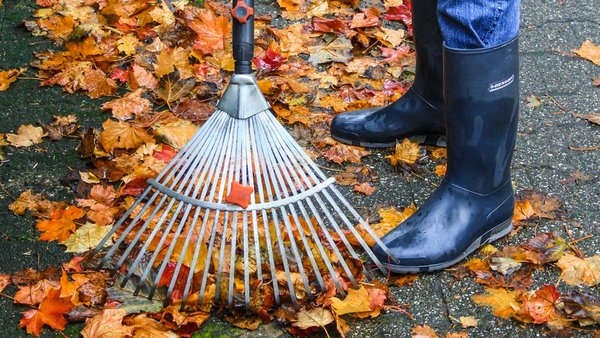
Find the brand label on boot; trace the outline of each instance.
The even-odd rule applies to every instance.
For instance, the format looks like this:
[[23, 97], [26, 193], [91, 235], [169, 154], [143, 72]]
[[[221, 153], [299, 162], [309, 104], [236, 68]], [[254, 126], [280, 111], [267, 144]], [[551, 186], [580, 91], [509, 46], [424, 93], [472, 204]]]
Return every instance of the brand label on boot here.
[[513, 83], [515, 75], [513, 74], [508, 78], [503, 80], [495, 83], [490, 84], [488, 90], [490, 92], [496, 91], [506, 87]]

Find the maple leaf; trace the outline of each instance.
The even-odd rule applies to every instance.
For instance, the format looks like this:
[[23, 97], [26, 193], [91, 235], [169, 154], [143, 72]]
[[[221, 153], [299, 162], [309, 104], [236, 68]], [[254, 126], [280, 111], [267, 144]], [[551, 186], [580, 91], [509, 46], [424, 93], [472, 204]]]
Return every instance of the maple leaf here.
[[151, 104], [149, 100], [140, 96], [144, 91], [140, 87], [138, 89], [126, 94], [125, 96], [104, 103], [101, 107], [102, 110], [112, 110], [113, 117], [122, 120], [130, 119], [134, 115], [139, 116], [151, 110]]
[[361, 9], [362, 13], [355, 14], [350, 25], [351, 28], [361, 28], [379, 26], [379, 18], [380, 12], [374, 7], [366, 9]]
[[304, 26], [299, 23], [290, 25], [284, 29], [271, 29], [274, 33], [279, 39], [279, 45], [283, 54], [287, 56], [297, 55], [299, 54], [308, 52], [307, 45], [311, 38], [304, 31]]
[[532, 318], [534, 323], [538, 324], [548, 322], [556, 318], [555, 307], [560, 296], [555, 286], [547, 285], [543, 285], [541, 289], [536, 291], [533, 295], [525, 294], [523, 303], [519, 312], [528, 315]]
[[95, 185], [91, 190], [88, 199], [77, 199], [77, 202], [80, 207], [89, 207], [87, 215], [88, 219], [94, 221], [99, 226], [103, 226], [113, 222], [114, 215], [118, 212], [119, 208], [112, 205], [116, 196], [116, 192], [112, 186], [103, 187], [102, 185]]
[[[412, 205], [411, 206], [404, 208], [401, 213], [392, 207], [379, 209], [378, 213], [381, 219], [378, 223], [370, 224], [372, 229], [379, 238], [383, 236], [406, 220], [409, 217], [416, 211], [416, 206]], [[373, 246], [376, 242], [369, 236], [365, 236], [365, 240], [369, 246]]]
[[397, 6], [390, 6], [387, 10], [383, 17], [384, 19], [392, 21], [401, 21], [407, 28], [409, 34], [412, 34], [412, 15], [411, 11], [412, 7], [411, 1], [407, 0], [401, 5]]
[[361, 193], [367, 196], [369, 196], [373, 194], [377, 189], [378, 188], [372, 187], [368, 182], [364, 182], [358, 185], [355, 185], [353, 191]]
[[365, 312], [371, 311], [369, 292], [363, 285], [358, 289], [348, 289], [348, 292], [345, 298], [342, 300], [336, 297], [332, 297], [331, 309], [339, 316], [350, 313]]
[[118, 337], [123, 337], [131, 335], [132, 331], [132, 327], [122, 325], [123, 318], [124, 318], [127, 312], [123, 309], [105, 309], [92, 318], [86, 319], [86, 324], [81, 333], [84, 338]]
[[155, 76], [150, 71], [145, 68], [134, 63], [130, 68], [128, 74], [128, 85], [130, 89], [135, 90], [140, 87], [144, 87], [151, 90], [158, 89], [159, 83]]
[[435, 330], [430, 327], [431, 326], [425, 325], [421, 325], [423, 326], [417, 326], [415, 327], [411, 330], [412, 334], [412, 338], [437, 338], [439, 337]]
[[563, 254], [568, 247], [567, 241], [553, 233], [542, 233], [531, 239], [521, 248], [518, 250], [524, 253], [526, 259], [535, 264], [544, 264], [557, 261]]
[[126, 55], [132, 55], [136, 53], [136, 49], [140, 44], [140, 43], [139, 39], [132, 35], [126, 35], [122, 37], [117, 41], [117, 48], [118, 50]]
[[47, 295], [51, 289], [56, 289], [60, 288], [59, 282], [45, 279], [42, 279], [32, 286], [31, 285], [22, 287], [16, 292], [13, 298], [15, 303], [22, 304], [34, 305], [40, 303]]
[[19, 328], [26, 327], [28, 333], [36, 336], [40, 336], [43, 325], [47, 325], [56, 330], [63, 330], [67, 322], [67, 320], [62, 316], [74, 306], [69, 299], [60, 298], [60, 290], [56, 289], [51, 289], [46, 296], [37, 309], [27, 311], [23, 313], [23, 317], [19, 324]]
[[415, 274], [413, 275], [407, 275], [399, 277], [394, 280], [393, 285], [400, 287], [403, 286], [412, 285], [419, 277], [419, 275]]
[[13, 146], [18, 147], [27, 147], [32, 145], [42, 143], [42, 137], [46, 136], [42, 128], [31, 125], [21, 125], [18, 129], [16, 134], [7, 134], [6, 137], [7, 141]]
[[265, 72], [271, 72], [275, 71], [280, 68], [282, 64], [286, 61], [286, 58], [282, 55], [269, 47], [266, 53], [262, 56], [253, 58], [253, 62], [257, 70]]
[[168, 124], [157, 124], [153, 129], [154, 134], [160, 138], [166, 143], [176, 149], [181, 149], [193, 136], [197, 132], [199, 128], [190, 121], [178, 119], [177, 121], [166, 123]]
[[141, 314], [129, 319], [125, 319], [125, 322], [129, 325], [133, 327], [132, 335], [135, 337], [155, 337], [174, 338], [178, 338], [178, 335], [171, 331], [160, 323], [150, 318], [145, 314]]
[[371, 154], [371, 152], [360, 147], [351, 146], [339, 143], [341, 144], [336, 144], [331, 147], [327, 151], [323, 156], [330, 161], [340, 164], [344, 162], [349, 162], [359, 164], [361, 163], [361, 158]]
[[404, 30], [397, 30], [381, 27], [375, 35], [378, 39], [380, 41], [387, 46], [392, 48], [396, 48], [404, 39]]
[[383, 61], [392, 64], [397, 63], [401, 63], [410, 53], [410, 48], [407, 46], [401, 46], [395, 49], [381, 46], [380, 48], [384, 59]]
[[84, 257], [78, 256], [76, 256], [68, 262], [63, 264], [62, 267], [65, 271], [70, 272], [80, 272], [84, 271], [84, 269], [80, 264], [83, 260], [84, 262]]
[[422, 157], [423, 153], [423, 148], [417, 143], [405, 138], [401, 143], [397, 143], [395, 147], [395, 151], [394, 155], [389, 155], [385, 157], [390, 160], [392, 166], [396, 166], [400, 163], [411, 165], [415, 164], [418, 159]]
[[102, 125], [104, 130], [99, 134], [99, 140], [103, 148], [111, 153], [116, 148], [122, 148], [127, 149], [136, 148], [145, 143], [153, 142], [155, 140], [149, 135], [148, 135], [144, 129], [136, 127], [121, 121], [106, 120]]
[[349, 51], [353, 48], [350, 40], [342, 35], [340, 35], [334, 40], [324, 45], [312, 46], [307, 47], [310, 54], [308, 61], [316, 66], [320, 64], [331, 62], [346, 62], [352, 57]]
[[591, 40], [587, 40], [577, 49], [571, 50], [581, 57], [586, 59], [592, 62], [597, 65], [600, 65], [600, 45], [595, 45]]
[[28, 69], [26, 68], [21, 68], [19, 69], [11, 69], [4, 71], [0, 71], [0, 91], [5, 91], [9, 88], [10, 84], [17, 80], [17, 77], [23, 73]]
[[105, 96], [113, 96], [116, 92], [117, 86], [116, 82], [105, 74], [102, 70], [98, 69], [93, 69], [87, 71], [81, 81], [81, 88], [87, 91], [88, 96], [92, 98], [97, 98]]
[[176, 101], [189, 93], [194, 86], [195, 82], [194, 78], [191, 78], [183, 80], [175, 80], [169, 76], [165, 76], [160, 81], [160, 88], [156, 92], [157, 96], [165, 101], [169, 106], [171, 110], [170, 103]]
[[236, 181], [231, 182], [231, 188], [229, 193], [225, 200], [225, 201], [229, 203], [238, 205], [245, 209], [249, 206], [251, 196], [254, 191], [254, 187], [243, 185]]
[[439, 177], [444, 177], [446, 173], [447, 169], [447, 165], [445, 164], [438, 164], [440, 165], [436, 165], [435, 171], [434, 171], [436, 175], [441, 176]]
[[286, 9], [284, 10], [290, 11], [299, 10], [301, 6], [305, 3], [305, 0], [277, 0], [277, 2], [281, 8]]
[[19, 215], [24, 215], [26, 211], [30, 211], [34, 216], [39, 217], [48, 217], [52, 211], [56, 209], [65, 207], [65, 204], [62, 202], [53, 202], [48, 200], [40, 194], [35, 194], [30, 190], [26, 190], [12, 203], [8, 207], [14, 214]]
[[54, 210], [51, 214], [51, 219], [39, 221], [36, 226], [38, 230], [43, 232], [39, 238], [40, 240], [53, 241], [51, 240], [65, 241], [76, 228], [74, 221], [84, 216], [86, 212], [74, 206], [70, 206], [65, 209]]
[[189, 63], [190, 52], [180, 47], [174, 49], [164, 48], [157, 56], [157, 61], [154, 65], [156, 76], [160, 78], [171, 73], [177, 69], [182, 79], [188, 78], [194, 76], [193, 70]]
[[297, 313], [297, 320], [293, 322], [293, 326], [306, 330], [312, 327], [320, 327], [326, 330], [325, 326], [333, 322], [334, 318], [330, 310], [322, 307], [319, 307], [309, 310], [304, 309]]
[[11, 283], [12, 279], [12, 278], [10, 275], [0, 274], [0, 292], [1, 292]]
[[74, 281], [72, 283], [69, 279], [67, 273], [63, 270], [60, 282], [60, 288], [61, 292], [60, 297], [63, 298], [70, 298], [73, 304], [77, 304], [78, 300], [78, 294], [77, 289], [82, 285], [88, 282], [88, 278], [82, 274], [73, 274], [72, 277]]
[[496, 316], [507, 319], [514, 316], [520, 307], [520, 305], [516, 299], [520, 293], [515, 291], [510, 291], [500, 288], [501, 289], [485, 288], [487, 294], [478, 294], [471, 297], [476, 304], [492, 307], [492, 313]]
[[194, 43], [193, 47], [205, 54], [210, 54], [217, 50], [221, 50], [225, 48], [227, 39], [230, 39], [230, 25], [228, 19], [223, 16], [216, 17], [212, 12], [204, 10], [199, 12], [198, 16], [193, 21], [188, 22], [188, 26], [198, 35]]
[[328, 33], [338, 33], [340, 34], [348, 32], [348, 23], [337, 18], [328, 19], [326, 18], [312, 17], [312, 31]]
[[[65, 240], [59, 243], [66, 246], [68, 248], [64, 252], [82, 253], [95, 248], [110, 230], [110, 227], [96, 225], [96, 224], [88, 222], [79, 228]], [[104, 246], [108, 246], [112, 244], [108, 240]]]
[[561, 201], [557, 197], [548, 195], [530, 190], [524, 190], [519, 194], [515, 204], [515, 214], [512, 219], [517, 222], [537, 218], [555, 219], [556, 216], [562, 205]]
[[592, 325], [600, 323], [600, 300], [592, 293], [573, 290], [561, 297], [558, 306], [562, 308], [567, 318], [577, 320], [580, 326]]
[[560, 279], [571, 285], [581, 285], [594, 286], [600, 283], [600, 255], [595, 255], [591, 257], [583, 259], [567, 253], [560, 258], [556, 264], [562, 271]]
[[186, 97], [181, 99], [175, 108], [174, 112], [176, 116], [183, 119], [188, 120], [196, 124], [201, 124], [209, 118], [216, 109], [214, 105], [207, 103], [192, 99]]

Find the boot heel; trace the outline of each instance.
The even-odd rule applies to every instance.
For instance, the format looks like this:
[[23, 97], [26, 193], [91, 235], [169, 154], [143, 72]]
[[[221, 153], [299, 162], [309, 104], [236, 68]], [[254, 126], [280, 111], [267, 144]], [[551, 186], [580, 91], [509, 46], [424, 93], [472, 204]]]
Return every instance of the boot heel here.
[[438, 135], [432, 134], [434, 135], [422, 135], [409, 137], [409, 140], [416, 143], [423, 145], [433, 146], [440, 147], [446, 147], [446, 139], [445, 135]]
[[511, 232], [513, 228], [512, 219], [512, 218], [503, 222], [499, 225], [492, 229], [491, 234], [488, 241], [485, 242], [486, 244], [497, 240], [505, 236]]

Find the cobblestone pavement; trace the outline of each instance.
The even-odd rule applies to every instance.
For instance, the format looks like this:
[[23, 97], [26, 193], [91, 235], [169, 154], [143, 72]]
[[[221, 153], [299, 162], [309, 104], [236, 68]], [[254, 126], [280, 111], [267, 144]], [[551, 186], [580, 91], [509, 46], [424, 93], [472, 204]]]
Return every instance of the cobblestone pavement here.
[[[600, 145], [600, 128], [573, 117], [571, 113], [600, 113], [600, 89], [592, 85], [592, 79], [600, 76], [600, 67], [572, 55], [571, 49], [577, 48], [587, 39], [600, 44], [599, 0], [524, 0], [522, 8], [521, 53], [521, 112], [517, 148], [513, 162], [514, 180], [517, 190], [532, 189], [558, 196], [565, 202], [566, 216], [560, 220], [543, 222], [536, 228], [524, 228], [515, 235], [499, 242], [498, 246], [518, 244], [533, 236], [534, 231], [554, 231], [565, 237], [565, 225], [570, 227], [574, 239], [593, 233], [593, 238], [577, 243], [586, 255], [600, 254], [600, 183], [600, 150], [576, 151], [568, 147], [596, 147]], [[30, 218], [13, 216], [6, 208], [12, 199], [28, 188], [43, 191], [53, 199], [73, 198], [69, 191], [60, 183], [71, 170], [85, 165], [76, 155], [76, 140], [45, 142], [39, 148], [46, 150], [5, 148], [6, 161], [0, 164], [0, 271], [10, 273], [30, 267], [42, 269], [69, 259], [56, 244], [37, 241], [37, 232]], [[489, 310], [472, 304], [470, 296], [484, 289], [468, 278], [457, 282], [447, 271], [422, 275], [413, 286], [391, 289], [392, 296], [401, 304], [407, 304], [414, 321], [402, 314], [389, 312], [374, 319], [351, 323], [350, 337], [407, 337], [414, 326], [426, 323], [441, 334], [463, 330], [452, 318], [473, 315], [480, 320], [477, 328], [468, 329], [469, 337], [523, 337], [544, 336], [544, 328], [496, 318]], [[104, 117], [98, 109], [101, 100], [91, 100], [78, 95], [64, 95], [60, 88], [39, 88], [36, 80], [18, 80], [9, 91], [0, 93], [0, 132], [6, 133], [17, 129], [19, 125], [50, 120], [52, 115], [76, 112], [80, 117], [80, 123], [87, 127], [99, 127]], [[379, 176], [378, 191], [369, 198], [351, 197], [361, 211], [382, 205], [407, 206], [413, 201], [420, 206], [440, 179], [430, 171], [423, 179], [403, 178], [392, 171], [381, 152], [365, 161], [375, 168]], [[32, 38], [20, 22], [31, 15], [33, 1], [6, 0], [0, 11], [0, 68], [25, 67], [32, 59], [32, 51], [49, 48], [49, 43], [40, 38]], [[214, 317], [199, 333], [199, 337], [228, 336], [275, 336], [285, 334], [273, 325], [267, 325], [252, 333], [234, 329]], [[21, 308], [13, 306], [8, 299], [0, 298], [0, 337], [23, 337], [26, 332], [17, 329]], [[534, 272], [535, 286], [557, 283], [559, 272], [556, 267]], [[590, 181], [563, 183], [577, 169], [593, 177]], [[526, 97], [531, 95], [541, 98], [541, 105], [536, 108], [526, 107]], [[65, 331], [68, 336], [77, 336], [82, 325], [72, 325]], [[45, 336], [61, 336], [57, 333], [45, 332]], [[579, 336], [588, 336], [587, 332], [577, 332]]]

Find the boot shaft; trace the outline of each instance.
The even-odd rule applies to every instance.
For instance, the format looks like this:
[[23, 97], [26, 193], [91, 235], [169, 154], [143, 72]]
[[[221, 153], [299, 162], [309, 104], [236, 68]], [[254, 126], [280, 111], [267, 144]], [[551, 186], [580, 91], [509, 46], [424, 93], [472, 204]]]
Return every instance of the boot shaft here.
[[492, 192], [510, 181], [510, 165], [515, 144], [518, 112], [519, 82], [518, 39], [516, 38], [504, 44], [491, 48], [467, 50], [444, 48], [444, 94], [446, 118], [448, 157], [446, 180], [465, 189], [482, 194], [486, 194]]

